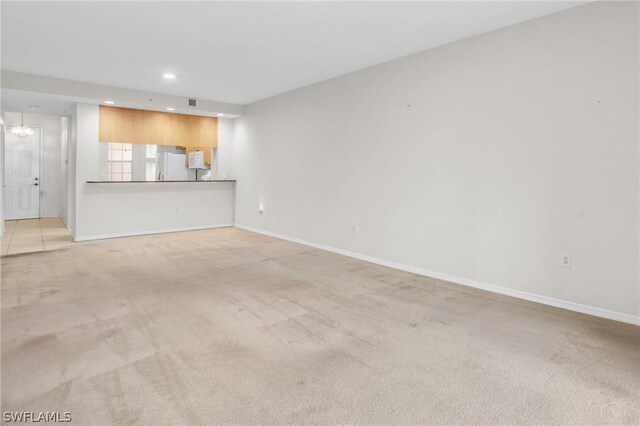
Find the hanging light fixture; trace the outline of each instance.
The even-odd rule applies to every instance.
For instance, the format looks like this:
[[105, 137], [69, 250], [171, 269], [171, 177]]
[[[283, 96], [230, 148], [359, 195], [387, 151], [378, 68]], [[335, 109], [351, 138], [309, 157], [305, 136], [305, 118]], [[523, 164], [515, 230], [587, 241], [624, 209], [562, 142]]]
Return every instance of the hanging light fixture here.
[[24, 125], [24, 118], [22, 113], [21, 116], [21, 125], [12, 127], [10, 131], [11, 133], [19, 138], [22, 138], [27, 137], [33, 134], [34, 133], [33, 129], [30, 128]]

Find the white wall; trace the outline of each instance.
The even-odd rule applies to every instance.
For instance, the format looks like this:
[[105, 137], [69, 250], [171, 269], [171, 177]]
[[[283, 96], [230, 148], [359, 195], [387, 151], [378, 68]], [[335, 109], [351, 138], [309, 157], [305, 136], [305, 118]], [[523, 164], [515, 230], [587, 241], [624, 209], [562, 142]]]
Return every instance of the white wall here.
[[[3, 123], [0, 127], [0, 189], [4, 188], [4, 133], [3, 129], [4, 123], [4, 111], [0, 108], [0, 122]], [[4, 222], [4, 208], [3, 204], [4, 200], [4, 193], [2, 190], [0, 193], [0, 237], [4, 236], [5, 229]]]
[[[40, 128], [42, 137], [42, 149], [40, 185], [41, 190], [40, 207], [40, 217], [62, 217], [63, 205], [66, 204], [65, 191], [67, 175], [63, 162], [66, 157], [66, 145], [63, 141], [66, 131], [63, 126], [63, 117], [33, 114], [24, 114], [24, 120], [27, 125]], [[21, 117], [19, 113], [5, 112], [5, 123], [10, 126], [20, 124]]]
[[212, 176], [221, 179], [232, 178], [234, 175], [233, 165], [234, 161], [233, 152], [234, 154], [233, 141], [234, 119], [218, 118], [218, 148], [213, 150], [212, 167]]
[[[478, 36], [248, 105], [234, 126], [234, 173], [238, 177], [236, 223], [254, 228], [455, 277], [584, 305], [636, 318], [640, 312], [639, 241], [639, 39], [637, 3], [597, 2]], [[571, 253], [573, 266], [567, 269], [559, 265], [562, 253]], [[262, 217], [257, 211], [259, 201], [266, 209]]]
[[91, 104], [77, 104], [75, 110], [76, 133], [74, 146], [76, 153], [75, 184], [75, 195], [76, 199], [74, 235], [75, 240], [84, 240], [126, 235], [132, 235], [232, 225], [234, 220], [235, 184], [207, 182], [199, 183], [138, 183], [104, 184], [86, 183], [90, 180], [99, 180], [98, 106]]
[[68, 123], [68, 133], [67, 156], [68, 160], [67, 191], [68, 196], [67, 203], [67, 220], [65, 223], [71, 234], [75, 239], [76, 231], [76, 198], [77, 188], [76, 183], [77, 175], [76, 171], [77, 147], [78, 140], [77, 136], [78, 130], [78, 119], [77, 106], [72, 108]]
[[68, 222], [68, 158], [69, 126], [69, 117], [62, 117], [61, 120], [62, 125], [61, 138], [60, 172], [60, 197], [61, 201], [60, 208], [60, 217], [66, 225]]

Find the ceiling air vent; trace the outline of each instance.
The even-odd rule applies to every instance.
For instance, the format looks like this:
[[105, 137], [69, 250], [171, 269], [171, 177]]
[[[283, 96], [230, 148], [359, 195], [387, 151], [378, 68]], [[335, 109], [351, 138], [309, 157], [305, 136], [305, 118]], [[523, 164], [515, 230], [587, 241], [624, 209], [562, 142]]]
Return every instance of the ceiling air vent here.
[[188, 100], [189, 106], [195, 107], [196, 105], [197, 107], [197, 103], [196, 99], [190, 99]]

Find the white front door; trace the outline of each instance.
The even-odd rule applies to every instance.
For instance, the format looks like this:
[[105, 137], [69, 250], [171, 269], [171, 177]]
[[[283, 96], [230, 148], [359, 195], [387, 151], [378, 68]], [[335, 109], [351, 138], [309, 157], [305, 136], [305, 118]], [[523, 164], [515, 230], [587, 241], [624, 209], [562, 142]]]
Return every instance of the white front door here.
[[16, 219], [39, 218], [40, 180], [40, 128], [31, 128], [35, 131], [30, 137], [18, 138], [9, 131], [11, 126], [5, 126], [5, 146], [4, 191], [4, 217], [8, 220]]

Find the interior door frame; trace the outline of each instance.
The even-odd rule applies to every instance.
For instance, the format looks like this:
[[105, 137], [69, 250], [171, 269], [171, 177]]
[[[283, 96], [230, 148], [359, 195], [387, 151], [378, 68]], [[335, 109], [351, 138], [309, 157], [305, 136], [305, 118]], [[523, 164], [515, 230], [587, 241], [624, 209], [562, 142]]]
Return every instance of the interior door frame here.
[[[39, 157], [38, 170], [39, 174], [38, 183], [38, 215], [37, 219], [41, 219], [43, 210], [42, 193], [43, 195], [43, 168], [44, 146], [43, 139], [44, 141], [43, 128], [40, 126], [28, 126], [29, 128], [38, 129], [38, 149]], [[2, 127], [3, 132], [2, 156], [2, 189], [3, 209], [4, 209], [5, 183], [4, 179], [5, 165], [4, 163], [6, 155], [6, 133], [12, 127], [21, 125], [18, 123], [6, 123]], [[2, 231], [4, 231], [4, 220], [12, 220], [4, 218], [4, 211], [2, 213]]]

